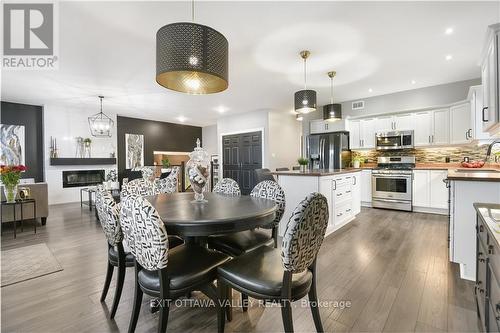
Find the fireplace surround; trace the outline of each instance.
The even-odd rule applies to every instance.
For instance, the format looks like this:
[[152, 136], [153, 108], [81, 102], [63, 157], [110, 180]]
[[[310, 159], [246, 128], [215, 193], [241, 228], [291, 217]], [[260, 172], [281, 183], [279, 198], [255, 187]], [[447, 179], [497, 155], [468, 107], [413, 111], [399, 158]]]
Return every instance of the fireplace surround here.
[[77, 170], [73, 171], [62, 171], [63, 183], [63, 188], [91, 186], [102, 184], [105, 178], [105, 170]]

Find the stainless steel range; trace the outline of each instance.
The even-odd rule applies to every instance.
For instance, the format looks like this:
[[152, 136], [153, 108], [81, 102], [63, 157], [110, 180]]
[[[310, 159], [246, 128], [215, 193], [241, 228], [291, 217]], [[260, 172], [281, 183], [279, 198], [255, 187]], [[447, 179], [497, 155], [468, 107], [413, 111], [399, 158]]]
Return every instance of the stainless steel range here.
[[412, 170], [415, 166], [415, 156], [401, 156], [397, 157], [378, 157], [377, 168], [372, 171], [372, 206], [378, 208], [382, 208], [409, 211], [412, 211]]

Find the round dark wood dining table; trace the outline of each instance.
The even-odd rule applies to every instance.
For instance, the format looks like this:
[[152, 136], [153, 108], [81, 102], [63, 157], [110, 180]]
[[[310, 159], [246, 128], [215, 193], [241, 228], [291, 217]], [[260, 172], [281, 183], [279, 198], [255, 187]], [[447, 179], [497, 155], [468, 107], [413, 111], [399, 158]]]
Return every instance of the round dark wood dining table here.
[[207, 202], [193, 202], [195, 193], [189, 192], [169, 194], [162, 194], [145, 197], [155, 207], [166, 227], [168, 234], [181, 236], [186, 239], [202, 239], [210, 236], [236, 232], [256, 228], [270, 223], [275, 219], [276, 205], [273, 200], [252, 197], [244, 195], [240, 196], [228, 196], [209, 192], [204, 194]]

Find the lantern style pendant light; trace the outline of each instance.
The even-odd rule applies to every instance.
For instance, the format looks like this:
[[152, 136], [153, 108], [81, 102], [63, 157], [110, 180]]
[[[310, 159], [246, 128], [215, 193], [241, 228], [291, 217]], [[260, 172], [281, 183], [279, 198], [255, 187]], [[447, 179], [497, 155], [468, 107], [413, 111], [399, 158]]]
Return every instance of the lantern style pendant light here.
[[192, 22], [181, 22], [166, 25], [159, 29], [156, 35], [156, 82], [167, 89], [192, 94], [209, 94], [224, 91], [228, 86], [228, 41], [221, 33], [207, 26], [194, 23], [194, 0], [192, 0]]
[[323, 119], [333, 121], [338, 120], [342, 118], [341, 105], [342, 104], [334, 104], [333, 101], [334, 101], [333, 96], [333, 80], [336, 75], [336, 71], [332, 71], [327, 73], [330, 78], [331, 82], [331, 89], [330, 104], [324, 105], [323, 108]]
[[111, 130], [114, 125], [114, 121], [110, 117], [103, 113], [102, 108], [102, 104], [104, 96], [98, 96], [100, 100], [100, 112], [88, 118], [89, 125], [92, 136], [97, 137], [111, 137]]
[[310, 54], [310, 52], [306, 50], [300, 52], [300, 56], [304, 61], [304, 90], [297, 91], [294, 96], [295, 111], [303, 114], [311, 112], [316, 111], [316, 91], [307, 89], [306, 65], [306, 61]]

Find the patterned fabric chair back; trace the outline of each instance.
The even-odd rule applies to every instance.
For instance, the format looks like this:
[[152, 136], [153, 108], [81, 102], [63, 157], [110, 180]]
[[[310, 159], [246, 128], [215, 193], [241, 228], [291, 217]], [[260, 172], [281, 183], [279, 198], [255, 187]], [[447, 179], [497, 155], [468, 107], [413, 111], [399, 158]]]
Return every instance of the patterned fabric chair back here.
[[257, 184], [253, 189], [250, 194], [250, 196], [260, 198], [270, 199], [274, 201], [277, 205], [276, 216], [273, 223], [262, 227], [266, 228], [272, 228], [278, 226], [282, 218], [285, 208], [286, 201], [285, 200], [285, 194], [283, 190], [277, 182], [268, 180], [266, 180]]
[[227, 195], [237, 196], [241, 195], [240, 187], [236, 181], [230, 178], [223, 178], [214, 186], [213, 191], [215, 193]]
[[173, 167], [171, 172], [166, 178], [160, 179], [156, 179], [154, 183], [155, 190], [154, 188], [154, 190], [155, 194], [164, 193], [174, 193], [178, 191], [178, 177], [180, 168], [178, 167]]
[[329, 217], [327, 200], [321, 193], [311, 193], [297, 206], [291, 216], [286, 228], [283, 238], [281, 256], [285, 270], [295, 273], [301, 272], [309, 267], [315, 259], [318, 253], [324, 238], [326, 231]]
[[154, 179], [155, 168], [153, 167], [148, 166], [144, 166], [142, 167], [137, 167], [132, 170], [135, 171], [140, 171], [143, 179], [151, 181]]
[[165, 268], [168, 262], [168, 237], [166, 229], [156, 209], [145, 199], [141, 196], [132, 194], [125, 198], [121, 205], [120, 220], [125, 240], [137, 262], [144, 268], [152, 271]]
[[120, 215], [120, 209], [119, 204], [116, 203], [111, 194], [107, 191], [102, 186], [98, 186], [96, 190], [95, 197], [95, 203], [97, 210], [99, 219], [106, 238], [108, 242], [111, 246], [115, 246], [123, 240], [123, 234], [121, 229], [119, 217]]
[[142, 195], [140, 196], [154, 195], [154, 183], [144, 179], [134, 179], [123, 186], [122, 190], [120, 194], [121, 200], [132, 194]]

